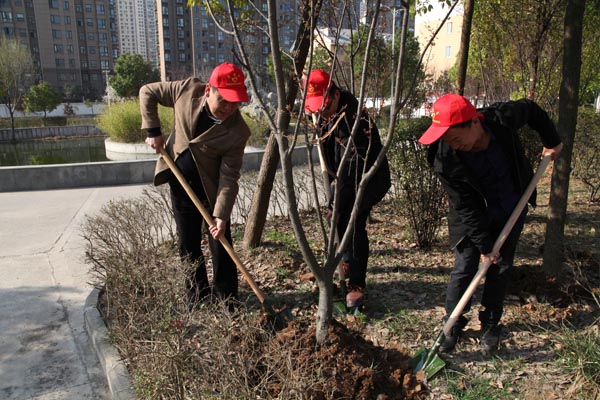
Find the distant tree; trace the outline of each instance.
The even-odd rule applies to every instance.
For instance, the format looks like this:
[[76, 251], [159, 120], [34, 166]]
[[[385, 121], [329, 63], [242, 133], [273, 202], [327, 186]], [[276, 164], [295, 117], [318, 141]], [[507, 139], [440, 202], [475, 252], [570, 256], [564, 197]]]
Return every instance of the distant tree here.
[[46, 119], [47, 113], [53, 110], [61, 103], [62, 99], [60, 92], [51, 85], [44, 81], [40, 81], [40, 83], [31, 87], [24, 98], [24, 109], [28, 112], [44, 112], [44, 122]]
[[160, 80], [158, 72], [152, 68], [151, 64], [143, 59], [142, 55], [125, 53], [120, 56], [115, 63], [113, 74], [108, 79], [109, 84], [116, 92], [118, 96], [126, 98], [137, 97], [139, 90], [144, 84]]
[[29, 50], [16, 39], [7, 39], [0, 36], [0, 101], [2, 101], [8, 110], [11, 120], [11, 128], [14, 139], [14, 116], [15, 112], [20, 105], [24, 94], [29, 84], [33, 80], [35, 69]]
[[76, 102], [81, 101], [83, 94], [82, 88], [78, 85], [66, 84], [63, 88], [63, 96], [65, 101], [72, 102]]

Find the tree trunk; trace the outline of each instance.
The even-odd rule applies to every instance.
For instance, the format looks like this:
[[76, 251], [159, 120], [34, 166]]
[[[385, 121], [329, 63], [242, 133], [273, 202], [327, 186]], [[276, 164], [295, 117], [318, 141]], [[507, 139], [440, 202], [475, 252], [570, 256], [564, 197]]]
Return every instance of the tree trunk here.
[[461, 35], [461, 41], [458, 56], [457, 79], [456, 86], [457, 84], [457, 91], [460, 95], [464, 95], [464, 91], [468, 61], [468, 55], [469, 51], [472, 21], [474, 9], [474, 0], [465, 0], [464, 5], [464, 10], [463, 23]]
[[245, 228], [243, 242], [244, 248], [249, 249], [258, 246], [264, 227], [268, 210], [270, 197], [279, 161], [279, 154], [278, 147], [275, 135], [271, 134], [265, 149], [256, 185], [256, 190], [253, 197]]
[[563, 57], [562, 82], [559, 94], [559, 113], [558, 130], [564, 143], [564, 147], [553, 168], [548, 221], [546, 230], [543, 260], [544, 270], [549, 276], [559, 277], [563, 274], [564, 246], [564, 227], [566, 214], [573, 145], [577, 118], [579, 85], [580, 81], [583, 19], [585, 4], [585, 0], [569, 0], [567, 4], [564, 25]]
[[317, 282], [319, 289], [318, 307], [316, 319], [316, 341], [319, 345], [325, 343], [331, 323], [333, 312], [333, 278], [328, 276], [321, 280], [317, 278]]
[[[270, 197], [277, 168], [280, 158], [276, 138], [271, 134], [263, 157], [254, 195], [245, 228], [243, 244], [246, 249], [254, 248], [259, 244], [266, 220]], [[312, 15], [318, 15], [322, 4], [320, 0], [313, 2], [305, 2], [302, 19], [303, 23], [299, 27], [296, 39], [297, 45], [293, 51], [294, 61], [292, 68], [297, 68], [289, 74], [287, 85], [289, 89], [286, 98], [286, 110], [292, 110], [297, 95], [298, 87], [297, 77], [301, 76], [309, 51], [312, 38]], [[290, 116], [288, 111], [285, 118], [276, 117], [276, 121], [285, 125], [279, 125], [278, 129], [285, 130], [289, 127]]]

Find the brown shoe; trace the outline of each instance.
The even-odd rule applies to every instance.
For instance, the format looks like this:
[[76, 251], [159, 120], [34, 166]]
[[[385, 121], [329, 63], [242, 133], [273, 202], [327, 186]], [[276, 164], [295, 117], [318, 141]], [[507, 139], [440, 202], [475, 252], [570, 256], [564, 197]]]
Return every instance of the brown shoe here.
[[346, 305], [348, 308], [359, 307], [364, 304], [364, 288], [354, 285], [350, 285], [348, 288], [348, 292], [346, 296]]

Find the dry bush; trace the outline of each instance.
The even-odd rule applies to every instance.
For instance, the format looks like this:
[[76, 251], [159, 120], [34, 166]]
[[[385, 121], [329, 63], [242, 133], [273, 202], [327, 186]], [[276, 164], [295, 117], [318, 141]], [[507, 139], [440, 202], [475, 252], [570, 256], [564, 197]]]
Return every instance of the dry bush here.
[[447, 211], [446, 195], [437, 177], [427, 162], [427, 147], [419, 144], [417, 140], [431, 124], [431, 118], [419, 118], [421, 119], [402, 120], [398, 125], [396, 134], [388, 152], [393, 185], [390, 196], [402, 216], [407, 220], [411, 236], [420, 248], [427, 249], [432, 247]]
[[600, 186], [600, 115], [591, 110], [581, 108], [579, 112], [578, 117], [578, 121], [573, 152], [573, 174], [584, 183], [588, 190], [588, 200], [592, 202], [600, 200], [599, 194]]
[[261, 313], [253, 312], [240, 305], [233, 314], [229, 313], [226, 305], [216, 301], [188, 311], [184, 277], [188, 276], [192, 266], [179, 260], [175, 244], [176, 238], [167, 189], [151, 188], [144, 191], [142, 197], [109, 202], [95, 217], [88, 217], [83, 229], [83, 235], [87, 243], [86, 254], [97, 285], [103, 287], [101, 310], [109, 327], [111, 338], [128, 366], [138, 397], [146, 399], [210, 399], [303, 398], [306, 389], [324, 383], [315, 370], [299, 364], [294, 357], [294, 346], [275, 340], [269, 327], [263, 325]]

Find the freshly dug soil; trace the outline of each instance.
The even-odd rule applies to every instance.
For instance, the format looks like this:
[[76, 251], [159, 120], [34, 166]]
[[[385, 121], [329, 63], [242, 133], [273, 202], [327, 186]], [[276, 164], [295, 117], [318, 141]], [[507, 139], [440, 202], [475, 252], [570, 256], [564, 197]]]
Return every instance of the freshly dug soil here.
[[318, 399], [422, 399], [426, 397], [427, 391], [421, 374], [413, 375], [408, 366], [409, 357], [395, 349], [378, 347], [334, 320], [329, 330], [327, 342], [321, 346], [316, 345], [314, 324], [309, 325], [305, 322], [293, 321], [283, 330], [277, 334], [276, 340], [299, 349], [296, 358], [299, 364], [308, 368], [319, 367], [327, 381], [325, 385], [311, 388], [305, 398]]

